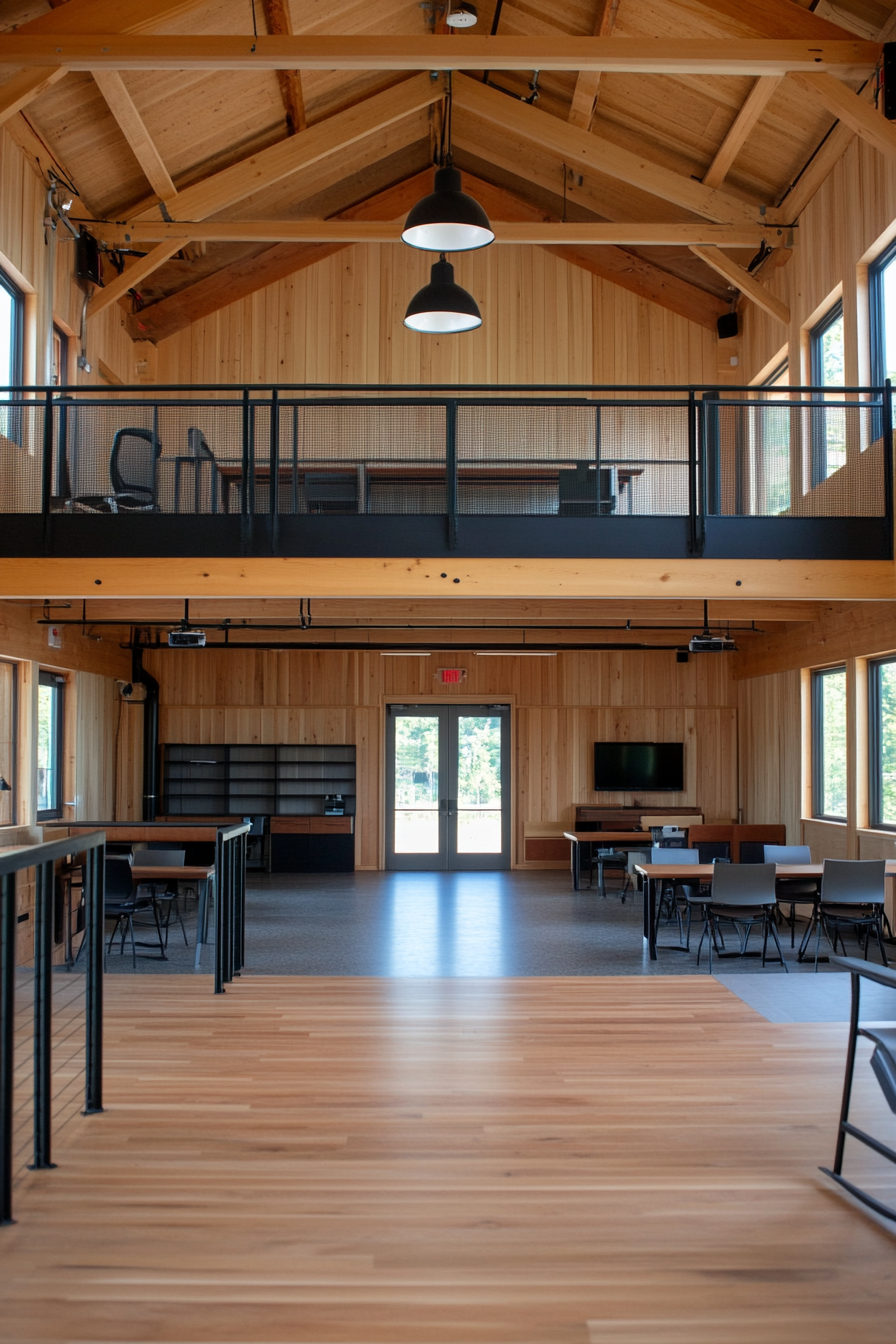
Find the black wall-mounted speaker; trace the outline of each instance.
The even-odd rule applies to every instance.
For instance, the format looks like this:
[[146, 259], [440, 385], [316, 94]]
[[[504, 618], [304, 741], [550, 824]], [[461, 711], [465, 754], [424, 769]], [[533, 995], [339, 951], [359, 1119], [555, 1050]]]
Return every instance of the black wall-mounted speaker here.
[[896, 42], [888, 42], [883, 45], [882, 75], [883, 79], [883, 110], [885, 118], [889, 120], [896, 120]]
[[689, 660], [689, 653], [687, 650], [679, 649], [676, 652], [676, 659], [677, 663], [687, 663]]
[[76, 245], [76, 260], [75, 264], [76, 274], [79, 279], [98, 285], [102, 284], [102, 267], [97, 240], [90, 234], [82, 230], [78, 237]]
[[735, 337], [739, 334], [738, 314], [735, 312], [721, 315], [717, 320], [717, 328], [719, 339], [725, 339]]

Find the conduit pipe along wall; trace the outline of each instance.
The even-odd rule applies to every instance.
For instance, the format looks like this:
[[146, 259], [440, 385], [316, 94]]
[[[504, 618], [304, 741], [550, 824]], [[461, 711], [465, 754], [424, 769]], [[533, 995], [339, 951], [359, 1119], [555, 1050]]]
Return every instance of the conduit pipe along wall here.
[[159, 706], [159, 682], [143, 668], [142, 649], [138, 646], [132, 651], [132, 683], [145, 686], [146, 694], [143, 705], [143, 821], [155, 821], [158, 806]]

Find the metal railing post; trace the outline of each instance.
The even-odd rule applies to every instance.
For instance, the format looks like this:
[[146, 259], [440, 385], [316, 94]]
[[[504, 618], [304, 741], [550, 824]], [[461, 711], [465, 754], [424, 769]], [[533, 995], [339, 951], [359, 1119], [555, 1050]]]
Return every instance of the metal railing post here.
[[447, 545], [450, 550], [456, 549], [457, 541], [457, 511], [458, 497], [456, 432], [457, 426], [457, 401], [448, 401], [446, 405], [446, 499], [447, 527]]
[[48, 389], [45, 394], [44, 409], [41, 496], [41, 510], [46, 530], [51, 512], [53, 455], [53, 411], [52, 390]]
[[225, 931], [229, 922], [224, 913], [227, 900], [227, 884], [225, 870], [225, 853], [226, 847], [219, 831], [216, 838], [216, 872], [215, 889], [216, 893], [215, 910], [215, 976], [214, 991], [215, 995], [224, 993]]
[[15, 874], [0, 877], [0, 1225], [12, 1223], [12, 1164], [13, 1142], [14, 1056], [16, 927]]
[[269, 475], [270, 485], [269, 511], [275, 520], [278, 513], [279, 491], [279, 398], [277, 389], [273, 389], [271, 395], [270, 418]]
[[894, 524], [893, 501], [894, 490], [893, 473], [893, 403], [891, 380], [886, 379], [884, 391], [884, 476], [885, 510], [888, 526], [888, 534], [890, 541], [890, 560], [894, 554]]
[[688, 510], [689, 514], [688, 531], [688, 551], [693, 556], [700, 556], [703, 551], [703, 540], [701, 524], [699, 485], [698, 430], [698, 410], [694, 388], [690, 389], [688, 397]]
[[86, 1073], [84, 1114], [102, 1113], [103, 1109], [103, 1009], [105, 844], [87, 851], [85, 869], [86, 926], [84, 936], [87, 941], [86, 1031]]
[[51, 1064], [52, 1042], [52, 975], [54, 862], [48, 861], [37, 864], [36, 871], [34, 945], [34, 1082], [33, 1117], [34, 1140], [32, 1169], [46, 1169], [54, 1166], [51, 1160], [52, 1109], [52, 1083]]

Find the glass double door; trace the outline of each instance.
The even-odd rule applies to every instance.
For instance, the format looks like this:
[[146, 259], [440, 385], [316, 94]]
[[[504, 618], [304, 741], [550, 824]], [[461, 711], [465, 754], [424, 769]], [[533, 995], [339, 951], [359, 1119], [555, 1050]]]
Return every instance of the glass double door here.
[[387, 780], [386, 855], [388, 868], [415, 870], [484, 870], [510, 867], [509, 750], [509, 705], [390, 705], [387, 717]]

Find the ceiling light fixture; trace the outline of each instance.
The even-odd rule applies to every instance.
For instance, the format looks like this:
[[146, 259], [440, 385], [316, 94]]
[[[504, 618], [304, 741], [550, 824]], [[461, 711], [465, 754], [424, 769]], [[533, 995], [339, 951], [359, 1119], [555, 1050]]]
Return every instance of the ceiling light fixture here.
[[479, 249], [493, 242], [495, 236], [486, 213], [476, 200], [461, 190], [461, 174], [453, 167], [451, 145], [452, 97], [451, 75], [449, 71], [447, 92], [442, 115], [442, 136], [433, 192], [423, 198], [411, 209], [401, 235], [403, 241], [416, 248], [437, 252], [453, 252]]
[[461, 0], [454, 7], [450, 7], [445, 21], [449, 26], [457, 28], [469, 28], [476, 24], [478, 16], [476, 7], [465, 0]]
[[481, 314], [475, 299], [465, 290], [454, 282], [454, 266], [448, 262], [443, 251], [439, 261], [432, 265], [430, 282], [418, 291], [409, 303], [403, 324], [411, 329], [422, 333], [439, 334], [459, 333], [477, 328], [482, 324]]

